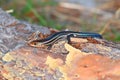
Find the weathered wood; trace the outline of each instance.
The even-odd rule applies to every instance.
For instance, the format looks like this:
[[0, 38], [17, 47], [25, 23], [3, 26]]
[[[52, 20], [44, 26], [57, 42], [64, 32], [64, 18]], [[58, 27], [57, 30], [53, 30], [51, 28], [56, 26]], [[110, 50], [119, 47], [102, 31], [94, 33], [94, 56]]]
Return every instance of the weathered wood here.
[[[64, 40], [57, 43], [53, 45], [51, 49], [47, 49], [35, 48], [28, 45], [27, 46], [28, 38], [33, 32], [40, 31], [41, 33], [50, 34], [50, 30], [48, 28], [42, 27], [25, 22], [20, 21], [11, 16], [2, 10], [0, 8], [0, 61], [1, 61], [0, 65], [0, 69], [1, 77], [0, 75], [1, 80], [6, 80], [4, 79], [13, 80], [19, 79], [22, 80], [38, 80], [36, 79], [45, 80], [95, 80], [104, 80], [109, 79], [116, 80], [120, 79], [120, 73], [119, 75], [120, 69], [120, 43], [114, 43], [106, 40], [96, 39], [88, 39], [76, 38], [78, 39], [73, 38], [71, 44], [67, 44]], [[70, 52], [67, 54], [62, 54], [67, 51], [68, 52]]]

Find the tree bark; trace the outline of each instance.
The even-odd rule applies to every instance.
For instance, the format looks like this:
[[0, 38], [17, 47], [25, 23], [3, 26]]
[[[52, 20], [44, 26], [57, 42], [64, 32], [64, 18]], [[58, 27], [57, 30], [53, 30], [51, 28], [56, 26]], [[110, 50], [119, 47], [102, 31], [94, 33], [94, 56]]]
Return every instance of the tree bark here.
[[42, 33], [46, 34], [50, 34], [52, 31], [47, 28], [21, 21], [18, 20], [8, 14], [1, 9], [0, 10], [0, 62], [1, 60], [0, 67], [0, 75], [1, 80], [17, 80], [15, 79], [22, 80], [39, 80], [37, 79], [44, 80], [97, 80], [105, 80], [109, 79], [116, 80], [120, 79], [120, 43], [116, 43], [108, 41], [104, 39], [96, 39], [88, 38], [84, 39], [80, 38], [71, 38], [71, 44], [69, 44], [65, 41], [63, 40], [53, 45], [50, 49], [42, 48], [38, 48], [32, 47], [27, 44], [29, 36], [33, 33], [39, 31]]

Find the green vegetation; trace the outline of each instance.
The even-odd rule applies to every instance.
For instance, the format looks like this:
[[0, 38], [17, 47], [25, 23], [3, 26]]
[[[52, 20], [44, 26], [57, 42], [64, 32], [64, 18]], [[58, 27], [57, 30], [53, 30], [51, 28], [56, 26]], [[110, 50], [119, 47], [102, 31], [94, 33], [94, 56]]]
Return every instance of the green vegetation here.
[[[17, 11], [16, 7], [13, 6], [13, 8], [15, 11], [16, 12], [12, 13], [12, 15], [19, 19], [28, 21], [32, 23], [35, 23], [40, 25], [54, 28], [59, 30], [63, 28], [57, 21], [53, 19], [49, 16], [51, 18], [47, 18], [47, 15], [45, 10], [44, 9], [45, 6], [53, 6], [54, 7], [58, 4], [54, 1], [46, 1], [48, 2], [40, 1], [35, 2], [32, 0], [27, 0], [24, 6], [21, 6], [20, 11]], [[36, 10], [37, 7], [41, 9]], [[23, 15], [24, 13], [24, 17]]]

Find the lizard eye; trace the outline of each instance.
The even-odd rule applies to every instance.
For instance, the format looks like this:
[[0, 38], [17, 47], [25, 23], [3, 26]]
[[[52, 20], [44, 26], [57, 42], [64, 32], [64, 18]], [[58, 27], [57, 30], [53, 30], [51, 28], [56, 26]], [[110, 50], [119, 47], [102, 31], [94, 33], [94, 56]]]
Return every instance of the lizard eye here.
[[28, 43], [32, 46], [34, 46], [38, 44], [35, 42], [32, 42]]
[[33, 42], [28, 43], [30, 46], [35, 47], [40, 47], [42, 44], [38, 42], [33, 41]]
[[37, 45], [37, 43], [35, 42], [33, 42], [33, 45]]

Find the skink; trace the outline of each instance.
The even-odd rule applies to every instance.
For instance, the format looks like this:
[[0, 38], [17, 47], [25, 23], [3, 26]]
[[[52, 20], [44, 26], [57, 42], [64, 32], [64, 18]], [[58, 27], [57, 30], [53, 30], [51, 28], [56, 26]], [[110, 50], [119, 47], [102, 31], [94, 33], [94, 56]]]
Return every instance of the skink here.
[[46, 46], [50, 46], [57, 42], [61, 39], [65, 38], [69, 41], [68, 42], [70, 41], [70, 37], [84, 38], [89, 38], [87, 37], [96, 38], [100, 38], [101, 40], [102, 36], [101, 35], [97, 33], [86, 32], [82, 32], [68, 31], [60, 31], [62, 32], [57, 32], [51, 35], [44, 39], [36, 40], [32, 40], [34, 41], [30, 42], [30, 45], [34, 47], [39, 47], [37, 46], [41, 47], [45, 45]]

